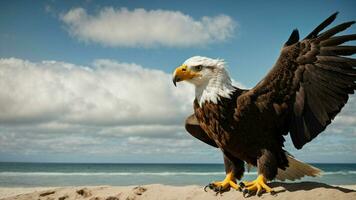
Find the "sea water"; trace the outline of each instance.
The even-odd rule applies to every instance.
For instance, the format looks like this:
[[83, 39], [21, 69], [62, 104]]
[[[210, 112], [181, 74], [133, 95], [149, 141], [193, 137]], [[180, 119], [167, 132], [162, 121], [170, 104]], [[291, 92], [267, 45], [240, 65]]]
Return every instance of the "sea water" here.
[[[110, 185], [117, 186], [130, 185], [153, 184], [186, 185], [196, 184], [197, 185], [205, 185], [210, 182], [223, 179], [225, 175], [223, 164], [83, 164], [61, 163], [0, 163], [0, 187], [24, 187], [47, 186], [69, 186], [92, 185]], [[314, 181], [337, 185], [343, 185], [356, 184], [356, 164], [311, 164], [323, 170], [323, 175], [320, 177], [308, 177], [298, 181]], [[246, 172], [242, 180], [252, 180], [257, 176], [256, 169], [252, 169], [250, 172]]]

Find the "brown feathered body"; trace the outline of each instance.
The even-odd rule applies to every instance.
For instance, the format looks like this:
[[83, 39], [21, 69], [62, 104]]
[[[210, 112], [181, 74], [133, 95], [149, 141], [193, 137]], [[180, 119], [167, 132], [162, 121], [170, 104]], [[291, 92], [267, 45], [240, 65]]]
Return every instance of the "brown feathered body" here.
[[[215, 141], [216, 145], [220, 148], [228, 159], [233, 161], [238, 159], [244, 161], [253, 166], [257, 166], [257, 160], [263, 156], [261, 155], [267, 156], [263, 163], [268, 162], [268, 169], [260, 168], [265, 170], [264, 174], [267, 178], [272, 179], [276, 176], [277, 168], [285, 169], [288, 164], [284, 150], [282, 149], [284, 140], [282, 135], [275, 134], [277, 127], [281, 127], [269, 122], [280, 119], [282, 121], [286, 120], [284, 116], [273, 118], [261, 115], [257, 107], [249, 108], [249, 112], [242, 116], [238, 114], [237, 104], [230, 99], [222, 98], [219, 104], [209, 103], [205, 103], [200, 107], [196, 100], [194, 104], [194, 109], [195, 115], [201, 124], [201, 127], [211, 139]], [[243, 93], [243, 91], [238, 90], [234, 93], [234, 97], [237, 97]], [[247, 106], [250, 102], [246, 99], [241, 106]], [[241, 177], [243, 173], [236, 173], [237, 178]], [[263, 119], [265, 123], [255, 123]], [[270, 156], [265, 154], [263, 154], [264, 152], [274, 154]]]

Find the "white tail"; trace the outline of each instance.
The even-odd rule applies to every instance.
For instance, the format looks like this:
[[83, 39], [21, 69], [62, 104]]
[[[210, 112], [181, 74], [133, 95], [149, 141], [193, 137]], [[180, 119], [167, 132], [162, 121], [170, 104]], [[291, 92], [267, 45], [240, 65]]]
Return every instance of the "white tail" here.
[[291, 156], [292, 155], [286, 154], [289, 164], [289, 168], [288, 166], [285, 170], [279, 169], [278, 170], [277, 174], [276, 179], [283, 181], [287, 180], [291, 180], [293, 181], [299, 179], [300, 179], [305, 176], [310, 176], [314, 177], [316, 176], [320, 176], [322, 171], [319, 169], [308, 164], [302, 162], [298, 160]]

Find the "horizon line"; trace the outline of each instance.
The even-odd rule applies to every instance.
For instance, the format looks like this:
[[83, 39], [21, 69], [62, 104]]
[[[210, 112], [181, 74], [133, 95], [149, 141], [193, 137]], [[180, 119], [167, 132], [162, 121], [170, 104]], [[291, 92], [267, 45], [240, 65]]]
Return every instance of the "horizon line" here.
[[[180, 165], [188, 164], [197, 165], [201, 164], [214, 165], [224, 165], [224, 163], [206, 163], [204, 162], [200, 163], [180, 162], [182, 163], [168, 162], [141, 162], [143, 163], [137, 162], [62, 162], [58, 161], [48, 162], [28, 161], [0, 161], [1, 165], [3, 163], [15, 163], [42, 164], [138, 164], [136, 165], [145, 164], [161, 164], [165, 165], [178, 164], [176, 165], [182, 164]], [[308, 164], [356, 164], [356, 162], [305, 162]]]

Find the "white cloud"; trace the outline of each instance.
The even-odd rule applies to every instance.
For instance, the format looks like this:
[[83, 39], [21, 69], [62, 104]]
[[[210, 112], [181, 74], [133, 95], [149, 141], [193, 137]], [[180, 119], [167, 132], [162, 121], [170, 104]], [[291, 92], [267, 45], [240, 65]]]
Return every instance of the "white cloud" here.
[[192, 100], [194, 96], [192, 87], [181, 84], [179, 90], [173, 86], [170, 75], [159, 70], [147, 69], [135, 64], [121, 63], [110, 60], [96, 60], [92, 66], [88, 67], [53, 61], [46, 61], [35, 63], [19, 59], [12, 58], [8, 59], [0, 59], [0, 123], [5, 125], [32, 123], [36, 124], [50, 123], [49, 127], [53, 127], [62, 128], [69, 124], [99, 126], [141, 124], [176, 124], [184, 119], [187, 114], [192, 111]]
[[341, 126], [356, 126], [356, 119], [355, 115], [356, 111], [356, 96], [354, 95], [352, 95], [345, 106], [342, 110], [341, 114], [337, 115], [333, 123], [335, 123]]
[[98, 130], [98, 135], [106, 136], [121, 137], [126, 137], [143, 136], [149, 138], [178, 138], [186, 133], [184, 127], [183, 123], [184, 124], [183, 120], [177, 125], [162, 125], [158, 124], [146, 125], [134, 125], [124, 126], [106, 127], [106, 128], [99, 131]]
[[139, 9], [129, 10], [125, 8], [115, 9], [111, 7], [100, 9], [97, 14], [88, 14], [86, 10], [82, 8], [74, 8], [61, 15], [61, 19], [65, 24], [70, 34], [74, 37], [82, 41], [99, 43], [105, 46], [116, 47], [153, 47], [157, 46], [182, 47], [186, 47], [209, 44], [208, 43], [225, 41], [233, 35], [236, 24], [231, 17], [224, 15], [220, 15], [212, 17], [205, 16], [198, 20], [194, 19], [190, 16], [177, 11], [159, 10], [151, 10]]

